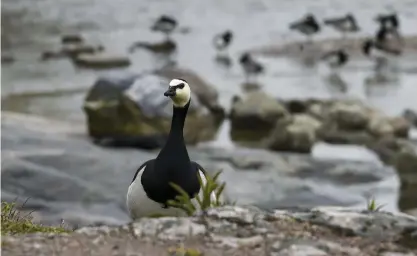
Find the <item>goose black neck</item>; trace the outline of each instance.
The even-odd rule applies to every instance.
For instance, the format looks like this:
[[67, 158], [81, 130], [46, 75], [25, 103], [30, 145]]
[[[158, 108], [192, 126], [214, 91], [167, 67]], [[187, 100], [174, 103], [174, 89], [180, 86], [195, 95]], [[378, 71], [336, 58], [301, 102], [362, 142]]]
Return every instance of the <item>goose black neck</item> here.
[[173, 114], [171, 124], [170, 133], [169, 133], [165, 147], [169, 152], [169, 149], [174, 150], [171, 148], [177, 148], [177, 149], [181, 148], [183, 150], [185, 149], [185, 145], [183, 131], [184, 125], [190, 102], [189, 102], [183, 107], [173, 107]]
[[173, 114], [171, 124], [170, 134], [169, 137], [173, 136], [173, 135], [177, 136], [179, 135], [183, 136], [183, 130], [187, 113], [189, 107], [190, 101], [183, 107], [173, 107]]
[[167, 140], [158, 157], [160, 159], [166, 159], [163, 161], [171, 160], [174, 151], [177, 159], [183, 157], [188, 158], [188, 155], [185, 144], [184, 139], [183, 131], [185, 120], [188, 110], [190, 102], [186, 106], [182, 107], [173, 107], [173, 114], [171, 124], [171, 128]]

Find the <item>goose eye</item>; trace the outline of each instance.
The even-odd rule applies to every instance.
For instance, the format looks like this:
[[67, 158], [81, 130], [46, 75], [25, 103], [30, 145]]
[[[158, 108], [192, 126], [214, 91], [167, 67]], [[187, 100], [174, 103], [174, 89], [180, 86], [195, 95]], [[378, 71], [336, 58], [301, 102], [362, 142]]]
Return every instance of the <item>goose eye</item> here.
[[185, 85], [186, 84], [182, 83], [176, 86], [178, 87], [176, 88], [183, 89]]

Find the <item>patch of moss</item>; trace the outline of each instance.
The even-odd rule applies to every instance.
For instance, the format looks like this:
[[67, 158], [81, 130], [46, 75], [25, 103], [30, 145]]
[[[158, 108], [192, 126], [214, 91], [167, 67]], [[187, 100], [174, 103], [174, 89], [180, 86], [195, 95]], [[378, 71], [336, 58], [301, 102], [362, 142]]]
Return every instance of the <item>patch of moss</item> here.
[[41, 225], [42, 224], [37, 224], [32, 221], [33, 218], [30, 213], [25, 215], [18, 211], [16, 207], [16, 203], [1, 202], [1, 235], [16, 234], [22, 234], [39, 232], [48, 233], [65, 233], [71, 231], [61, 226], [54, 227]]
[[177, 248], [176, 248], [173, 247], [168, 249], [168, 255], [171, 256], [203, 256], [203, 253], [196, 249], [179, 247]]

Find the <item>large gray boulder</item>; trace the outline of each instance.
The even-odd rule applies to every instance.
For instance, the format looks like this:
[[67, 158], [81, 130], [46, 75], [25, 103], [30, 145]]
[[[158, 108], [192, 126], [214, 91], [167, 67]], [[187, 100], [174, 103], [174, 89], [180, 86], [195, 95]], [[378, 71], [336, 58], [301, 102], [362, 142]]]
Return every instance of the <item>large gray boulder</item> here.
[[[120, 73], [111, 73], [98, 79], [90, 90], [85, 100], [84, 109], [87, 116], [88, 131], [90, 136], [101, 141], [105, 140], [115, 145], [122, 145], [146, 148], [154, 148], [162, 146], [170, 129], [172, 113], [172, 104], [169, 98], [163, 95], [169, 83], [169, 79], [152, 73], [137, 75], [139, 74]], [[201, 104], [198, 97], [193, 92], [192, 99], [185, 124], [184, 133], [186, 143], [191, 144], [212, 140], [215, 136], [221, 121], [212, 114], [207, 107]]]
[[244, 95], [243, 98], [236, 96], [233, 100], [230, 116], [231, 126], [231, 139], [236, 142], [241, 144], [259, 146], [262, 139], [266, 138], [274, 128], [276, 123], [280, 118], [284, 118], [288, 116], [288, 112], [285, 107], [276, 100], [264, 92], [258, 91], [253, 91]]
[[357, 103], [349, 102], [336, 102], [331, 106], [330, 113], [330, 117], [337, 125], [340, 129], [345, 130], [362, 130], [366, 128], [369, 121], [369, 115], [367, 109], [362, 105]]

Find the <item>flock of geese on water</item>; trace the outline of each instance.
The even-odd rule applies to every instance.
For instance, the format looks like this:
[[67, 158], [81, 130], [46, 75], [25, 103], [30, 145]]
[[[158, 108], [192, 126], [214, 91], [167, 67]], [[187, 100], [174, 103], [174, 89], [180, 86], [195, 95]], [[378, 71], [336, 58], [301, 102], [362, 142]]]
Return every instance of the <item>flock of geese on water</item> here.
[[[379, 14], [373, 20], [378, 23], [379, 27], [372, 38], [367, 38], [362, 44], [362, 53], [367, 57], [374, 61], [376, 70], [382, 70], [383, 67], [387, 67], [390, 61], [395, 59], [400, 56], [404, 45], [402, 37], [399, 32], [399, 20], [396, 13], [390, 13], [386, 14]], [[289, 29], [299, 33], [306, 37], [306, 41], [300, 45], [300, 52], [306, 51], [308, 45], [313, 43], [312, 37], [321, 31], [321, 25], [313, 14], [308, 13], [300, 19], [289, 24]], [[360, 28], [355, 18], [350, 12], [343, 16], [324, 19], [323, 25], [330, 27], [341, 33], [341, 39], [345, 40], [348, 34], [358, 32]], [[320, 59], [321, 63], [325, 63], [332, 73], [335, 73], [349, 61], [349, 56], [346, 50], [340, 45], [339, 47], [328, 51], [321, 54]], [[226, 30], [214, 36], [213, 41], [213, 45], [217, 52], [216, 60], [221, 61], [223, 64], [230, 65], [230, 58], [228, 57], [227, 50], [233, 42], [234, 36], [232, 30]], [[255, 77], [265, 72], [265, 68], [263, 64], [254, 58], [252, 53], [245, 52], [240, 55], [238, 60], [246, 77], [246, 82], [250, 82], [250, 77]], [[167, 41], [171, 42], [170, 37], [171, 33], [177, 28], [178, 22], [172, 17], [163, 14], [154, 24], [150, 29], [164, 33]]]

